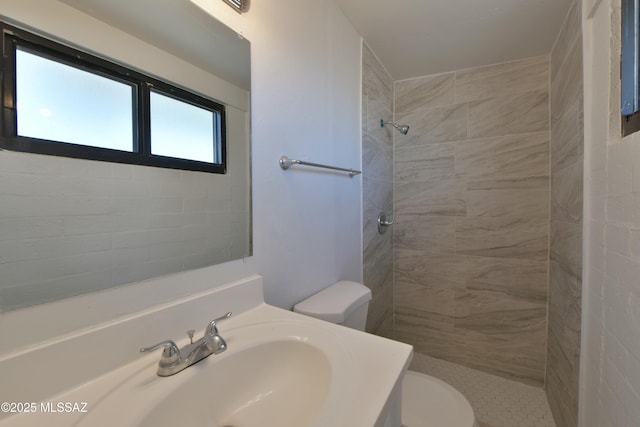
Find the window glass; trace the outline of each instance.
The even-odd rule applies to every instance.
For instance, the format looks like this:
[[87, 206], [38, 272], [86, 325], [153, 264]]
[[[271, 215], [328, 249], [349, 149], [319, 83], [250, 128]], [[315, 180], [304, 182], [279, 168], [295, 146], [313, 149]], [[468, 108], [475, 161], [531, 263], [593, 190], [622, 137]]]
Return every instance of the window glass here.
[[621, 58], [620, 62], [621, 96], [622, 135], [625, 136], [640, 130], [640, 41], [639, 37], [640, 23], [640, 0], [622, 0], [621, 5]]
[[151, 144], [151, 154], [155, 155], [213, 163], [219, 163], [220, 117], [219, 113], [178, 100], [152, 90], [150, 94]]
[[137, 71], [10, 26], [0, 21], [0, 32], [4, 54], [0, 59], [1, 88], [3, 93], [1, 100], [3, 113], [0, 117], [0, 148], [18, 151], [77, 158], [225, 174], [226, 170], [226, 110], [224, 105], [202, 95], [141, 73]]
[[131, 152], [134, 151], [133, 86], [67, 65], [18, 48], [16, 52], [16, 90], [17, 112], [17, 134], [20, 136]]

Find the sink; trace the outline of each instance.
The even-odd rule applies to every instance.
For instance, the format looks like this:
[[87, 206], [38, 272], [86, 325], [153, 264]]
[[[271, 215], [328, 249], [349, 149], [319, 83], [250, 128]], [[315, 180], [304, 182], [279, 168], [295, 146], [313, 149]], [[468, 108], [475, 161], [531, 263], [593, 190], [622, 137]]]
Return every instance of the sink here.
[[[387, 427], [399, 425], [401, 379], [408, 366], [412, 351], [410, 346], [264, 304], [261, 280], [253, 277], [214, 290], [98, 327], [15, 356], [2, 372], [4, 376], [13, 375], [11, 396], [23, 396], [20, 401], [59, 403], [80, 402], [87, 411], [64, 413], [39, 410], [0, 417], [0, 427], [31, 427], [38, 424], [53, 427], [139, 427], [177, 426], [204, 427]], [[140, 355], [138, 348], [147, 342], [178, 338], [176, 344], [182, 347], [190, 342], [181, 332], [196, 324], [206, 325], [208, 320], [225, 311], [233, 311], [233, 316], [220, 324], [220, 334], [229, 346], [224, 352], [212, 355], [174, 375], [163, 377], [156, 375], [161, 352]], [[84, 379], [54, 393], [37, 395], [44, 383], [51, 391], [54, 385], [70, 375]], [[51, 354], [57, 354], [56, 363], [64, 364], [65, 368], [38, 370], [41, 365], [50, 366]], [[126, 360], [91, 376], [89, 368], [102, 367], [113, 360]], [[66, 356], [76, 357], [67, 364]], [[196, 336], [202, 336], [204, 329], [196, 332]]]
[[[143, 356], [138, 362], [126, 366], [83, 388], [74, 391], [75, 395], [84, 397], [99, 394], [89, 406], [91, 410], [74, 424], [78, 427], [127, 426], [151, 427], [185, 425], [195, 427], [244, 427], [263, 426], [292, 427], [340, 425], [339, 419], [344, 416], [350, 401], [341, 395], [353, 393], [354, 371], [357, 364], [345, 341], [319, 321], [309, 324], [307, 318], [265, 305], [260, 309], [233, 317], [220, 326], [220, 331], [228, 345], [227, 351], [210, 356], [172, 376], [160, 377], [155, 374], [160, 352]], [[281, 320], [268, 313], [286, 315]], [[64, 401], [76, 399], [70, 395]]]
[[241, 426], [258, 426], [263, 424], [265, 419], [278, 419], [281, 427], [296, 427], [312, 425], [326, 400], [328, 394], [331, 374], [329, 360], [319, 349], [307, 343], [299, 341], [275, 341], [247, 348], [227, 358], [221, 358], [213, 364], [200, 363], [190, 367], [194, 375], [192, 380], [178, 387], [156, 405], [141, 423], [140, 427], [156, 427], [160, 425], [179, 425], [220, 427]]

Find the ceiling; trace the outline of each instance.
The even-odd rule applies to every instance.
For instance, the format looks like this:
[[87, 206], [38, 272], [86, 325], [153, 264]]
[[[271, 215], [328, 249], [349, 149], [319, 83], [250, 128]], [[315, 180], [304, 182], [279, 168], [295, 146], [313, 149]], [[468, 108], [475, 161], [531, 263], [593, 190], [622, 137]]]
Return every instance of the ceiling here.
[[335, 0], [345, 14], [388, 70], [395, 80], [399, 80], [542, 55], [549, 53], [567, 14], [571, 0]]

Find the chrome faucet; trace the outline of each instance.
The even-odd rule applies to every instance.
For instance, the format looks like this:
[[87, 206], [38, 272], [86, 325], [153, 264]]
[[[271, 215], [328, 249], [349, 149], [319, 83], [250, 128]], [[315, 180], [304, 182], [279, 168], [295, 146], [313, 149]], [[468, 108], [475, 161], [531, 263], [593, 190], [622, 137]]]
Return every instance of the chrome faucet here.
[[157, 376], [169, 376], [177, 373], [205, 358], [212, 354], [219, 354], [227, 349], [226, 341], [218, 334], [217, 323], [230, 317], [233, 313], [229, 312], [224, 315], [211, 321], [207, 326], [205, 330], [204, 336], [195, 342], [193, 342], [193, 329], [187, 332], [192, 342], [181, 349], [180, 349], [173, 340], [166, 340], [150, 347], [139, 349], [142, 353], [150, 352], [162, 347], [163, 351], [158, 366]]

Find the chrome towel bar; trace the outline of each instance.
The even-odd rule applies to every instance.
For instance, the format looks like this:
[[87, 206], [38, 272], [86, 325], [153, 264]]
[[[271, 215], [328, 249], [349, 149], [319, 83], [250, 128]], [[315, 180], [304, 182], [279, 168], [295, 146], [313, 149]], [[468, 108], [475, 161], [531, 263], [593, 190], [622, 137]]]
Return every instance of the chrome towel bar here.
[[363, 172], [355, 170], [346, 168], [338, 167], [316, 163], [303, 161], [299, 160], [290, 159], [286, 156], [282, 156], [279, 161], [279, 163], [282, 169], [285, 170], [289, 169], [293, 165], [302, 165], [341, 171], [349, 173], [350, 178]]

